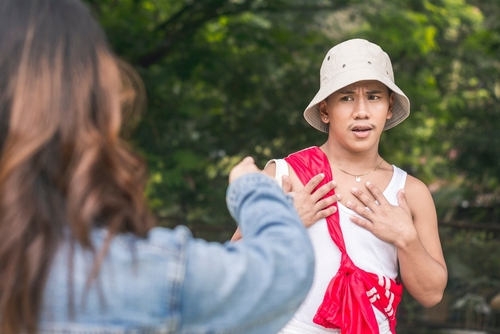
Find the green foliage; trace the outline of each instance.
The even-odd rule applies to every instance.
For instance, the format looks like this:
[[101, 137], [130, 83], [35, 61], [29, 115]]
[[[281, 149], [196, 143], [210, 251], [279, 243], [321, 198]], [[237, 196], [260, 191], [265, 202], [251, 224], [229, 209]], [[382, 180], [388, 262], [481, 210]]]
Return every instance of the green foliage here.
[[[154, 210], [176, 214], [160, 214], [170, 226], [190, 219], [194, 222], [233, 225], [222, 204], [230, 165], [245, 155], [253, 155], [262, 167], [269, 158], [280, 157], [307, 146], [321, 144], [326, 137], [310, 128], [302, 118], [302, 112], [318, 88], [318, 73], [322, 57], [331, 46], [345, 39], [356, 37], [366, 38], [382, 46], [391, 56], [398, 85], [411, 97], [412, 117], [383, 135], [381, 152], [386, 159], [429, 183], [439, 180], [441, 187], [449, 185], [472, 203], [483, 193], [496, 194], [500, 172], [498, 136], [494, 134], [499, 125], [498, 101], [500, 89], [497, 72], [499, 67], [500, 27], [494, 15], [500, 11], [496, 1], [431, 0], [315, 1], [213, 0], [196, 1], [152, 0], [87, 0], [107, 31], [112, 46], [118, 55], [134, 65], [144, 80], [148, 94], [148, 108], [132, 138], [136, 146], [142, 150], [150, 163], [152, 179], [148, 193]], [[493, 199], [490, 206], [499, 202]]]
[[[147, 191], [150, 205], [162, 224], [169, 226], [185, 224], [196, 230], [209, 227], [219, 234], [209, 236], [211, 240], [226, 241], [235, 226], [224, 205], [228, 172], [242, 157], [252, 154], [261, 168], [270, 158], [279, 158], [302, 148], [323, 143], [327, 137], [313, 129], [303, 120], [302, 113], [319, 87], [319, 68], [324, 55], [333, 45], [349, 38], [365, 38], [378, 44], [391, 55], [397, 83], [411, 100], [411, 116], [400, 125], [383, 134], [380, 151], [386, 160], [401, 167], [429, 184], [434, 194], [440, 220], [468, 219], [477, 222], [498, 222], [500, 217], [500, 137], [496, 134], [500, 125], [500, 2], [493, 0], [375, 0], [367, 1], [317, 0], [86, 0], [104, 27], [117, 54], [134, 66], [143, 79], [147, 90], [148, 106], [130, 140], [147, 157], [151, 177]], [[442, 239], [450, 270], [450, 285], [457, 297], [471, 290], [499, 289], [500, 272], [490, 268], [498, 268], [498, 239], [496, 235], [442, 230]], [[403, 312], [417, 316], [419, 310], [411, 300], [402, 305]], [[465, 280], [469, 282], [468, 286], [459, 285]], [[484, 262], [473, 260], [482, 257]]]

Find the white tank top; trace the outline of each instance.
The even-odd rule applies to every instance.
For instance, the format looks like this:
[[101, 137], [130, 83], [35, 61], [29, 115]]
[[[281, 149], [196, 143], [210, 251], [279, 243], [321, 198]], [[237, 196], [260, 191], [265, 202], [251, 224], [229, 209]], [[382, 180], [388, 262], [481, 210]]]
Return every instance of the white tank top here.
[[[340, 333], [339, 330], [327, 329], [314, 323], [313, 318], [324, 297], [328, 285], [339, 269], [341, 254], [339, 250], [332, 240], [327, 229], [326, 219], [321, 219], [307, 229], [313, 245], [315, 256], [315, 270], [313, 284], [306, 298], [291, 320], [280, 332], [284, 334], [313, 333]], [[340, 223], [348, 255], [356, 265], [363, 270], [395, 279], [398, 274], [397, 250], [394, 245], [381, 240], [365, 229], [351, 222], [349, 217], [357, 214], [338, 202]], [[383, 193], [387, 200], [393, 205], [397, 205], [397, 192], [405, 186], [407, 173], [399, 168], [393, 165], [393, 175], [387, 187]], [[281, 185], [281, 176], [289, 174], [288, 165], [282, 158], [269, 161], [276, 163], [276, 179]], [[379, 324], [380, 333], [390, 333], [389, 323], [384, 314], [374, 307], [375, 314]]]

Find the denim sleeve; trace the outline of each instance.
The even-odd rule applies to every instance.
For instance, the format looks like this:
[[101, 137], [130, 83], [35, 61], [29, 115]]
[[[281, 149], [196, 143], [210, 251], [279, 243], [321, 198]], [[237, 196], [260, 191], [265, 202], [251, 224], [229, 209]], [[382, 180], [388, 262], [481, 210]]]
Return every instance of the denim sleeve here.
[[230, 185], [227, 192], [227, 204], [231, 214], [239, 224], [244, 239], [234, 243], [218, 244], [192, 238], [187, 247], [186, 275], [181, 297], [181, 333], [277, 333], [293, 315], [305, 297], [312, 283], [314, 264], [313, 249], [306, 231], [292, 204], [287, 198], [274, 180], [260, 173], [252, 173], [239, 178]]

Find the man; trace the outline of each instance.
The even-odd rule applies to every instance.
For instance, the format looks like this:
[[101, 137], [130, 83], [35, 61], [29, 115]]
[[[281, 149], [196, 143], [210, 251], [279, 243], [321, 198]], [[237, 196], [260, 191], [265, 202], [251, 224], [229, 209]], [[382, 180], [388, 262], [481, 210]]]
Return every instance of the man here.
[[292, 319], [279, 333], [395, 333], [396, 309], [402, 294], [401, 280], [408, 292], [422, 305], [429, 307], [440, 301], [447, 281], [447, 271], [439, 239], [436, 212], [430, 192], [424, 183], [384, 160], [379, 154], [379, 143], [382, 132], [397, 125], [410, 114], [410, 102], [394, 81], [392, 65], [388, 56], [379, 46], [362, 39], [353, 39], [339, 44], [329, 50], [323, 61], [320, 72], [320, 89], [304, 112], [306, 121], [317, 130], [328, 133], [328, 140], [320, 147], [312, 147], [293, 154], [284, 159], [274, 160], [266, 166], [265, 172], [279, 180], [284, 175], [289, 175], [292, 192], [300, 192], [313, 175], [324, 172], [323, 184], [334, 179], [338, 210], [326, 219], [321, 219], [307, 229], [315, 249], [316, 270], [313, 285], [306, 299]]

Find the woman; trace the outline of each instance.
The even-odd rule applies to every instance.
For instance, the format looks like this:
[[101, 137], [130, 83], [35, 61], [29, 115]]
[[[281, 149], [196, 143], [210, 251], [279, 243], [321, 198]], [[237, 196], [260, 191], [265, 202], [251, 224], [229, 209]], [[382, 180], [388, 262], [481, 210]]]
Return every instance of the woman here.
[[246, 241], [226, 246], [193, 239], [184, 226], [173, 230], [157, 228], [143, 197], [146, 174], [145, 163], [120, 138], [122, 105], [131, 93], [123, 91], [125, 77], [99, 26], [78, 0], [1, 0], [0, 6], [0, 211], [0, 333], [104, 333], [146, 332], [150, 333], [215, 332], [250, 333], [277, 332], [288, 320], [303, 300], [312, 281], [313, 257], [311, 244], [296, 212], [273, 180], [261, 173], [249, 157], [231, 171], [227, 201], [230, 212], [239, 224]]

